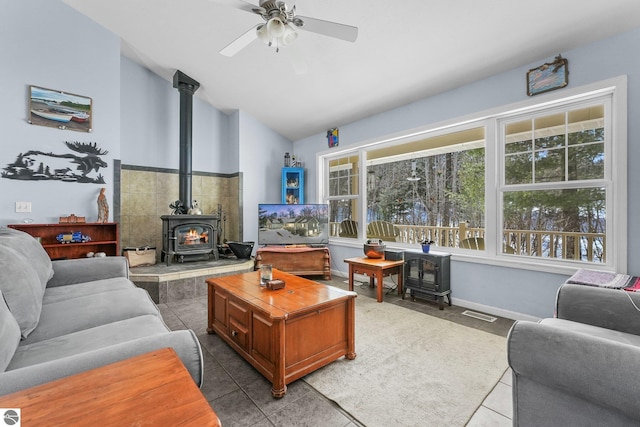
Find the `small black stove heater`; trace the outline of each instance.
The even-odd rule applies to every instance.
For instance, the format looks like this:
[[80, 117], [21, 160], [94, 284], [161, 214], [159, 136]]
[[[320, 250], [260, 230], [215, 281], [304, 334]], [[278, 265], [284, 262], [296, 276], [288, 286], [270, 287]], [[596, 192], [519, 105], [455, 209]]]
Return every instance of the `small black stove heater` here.
[[404, 290], [402, 296], [404, 300], [405, 294], [409, 290], [412, 300], [416, 297], [433, 297], [437, 299], [439, 304], [439, 309], [443, 309], [444, 298], [446, 297], [448, 301], [448, 305], [451, 306], [450, 271], [450, 254], [444, 254], [426, 253], [410, 252], [405, 252], [404, 255], [405, 264], [404, 269], [403, 286]]

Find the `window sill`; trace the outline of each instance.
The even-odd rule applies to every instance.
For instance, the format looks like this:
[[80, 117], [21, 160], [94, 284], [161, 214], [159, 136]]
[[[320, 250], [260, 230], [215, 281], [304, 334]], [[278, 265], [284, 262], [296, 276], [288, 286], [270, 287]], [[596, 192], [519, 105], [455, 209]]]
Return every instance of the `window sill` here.
[[[572, 276], [579, 268], [588, 268], [606, 271], [612, 271], [610, 267], [603, 265], [585, 265], [581, 263], [573, 265], [569, 265], [565, 262], [561, 263], [545, 262], [535, 259], [530, 259], [514, 255], [503, 255], [491, 256], [485, 251], [474, 251], [470, 254], [468, 250], [453, 248], [444, 248], [434, 247], [434, 251], [441, 252], [450, 253], [452, 261], [472, 263], [515, 269], [527, 270]], [[353, 248], [362, 251], [364, 242], [356, 239], [335, 238], [331, 238], [329, 242], [329, 246], [337, 246], [345, 248]], [[395, 245], [387, 244], [387, 248], [409, 251], [421, 251], [417, 245], [410, 246], [398, 244]]]

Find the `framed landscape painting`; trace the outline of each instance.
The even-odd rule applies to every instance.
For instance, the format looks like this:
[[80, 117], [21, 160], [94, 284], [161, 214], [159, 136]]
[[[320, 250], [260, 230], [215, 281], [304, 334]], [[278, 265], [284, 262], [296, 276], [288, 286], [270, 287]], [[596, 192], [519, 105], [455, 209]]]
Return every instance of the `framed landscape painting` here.
[[544, 64], [538, 67], [532, 69], [527, 72], [527, 95], [532, 96], [537, 94], [546, 92], [564, 87], [568, 85], [568, 60], [558, 55], [553, 62]]
[[60, 129], [84, 132], [92, 132], [92, 99], [88, 97], [78, 95], [34, 86], [29, 86], [29, 123], [36, 125], [51, 127], [55, 127]]

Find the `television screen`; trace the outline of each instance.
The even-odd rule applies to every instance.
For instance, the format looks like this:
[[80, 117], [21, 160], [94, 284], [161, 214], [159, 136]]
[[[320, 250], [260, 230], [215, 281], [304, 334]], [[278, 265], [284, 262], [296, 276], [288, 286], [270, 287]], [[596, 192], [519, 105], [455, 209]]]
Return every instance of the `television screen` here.
[[328, 210], [328, 204], [259, 204], [258, 209], [259, 228], [258, 233], [258, 244], [263, 245], [324, 245], [328, 244], [329, 233]]

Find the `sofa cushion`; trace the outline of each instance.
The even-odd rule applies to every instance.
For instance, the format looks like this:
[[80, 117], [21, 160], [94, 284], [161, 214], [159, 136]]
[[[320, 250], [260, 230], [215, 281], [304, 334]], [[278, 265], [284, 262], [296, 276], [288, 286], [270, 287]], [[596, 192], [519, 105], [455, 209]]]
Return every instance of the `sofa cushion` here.
[[21, 338], [21, 334], [19, 326], [17, 322], [9, 310], [0, 290], [0, 372], [4, 371], [13, 357], [15, 352], [18, 347]]
[[50, 258], [40, 243], [32, 236], [22, 231], [8, 228], [0, 227], [0, 242], [4, 245], [11, 247], [18, 253], [27, 259], [32, 268], [37, 272], [43, 290], [49, 280], [53, 277], [54, 273], [52, 262]]
[[47, 284], [47, 288], [76, 284], [118, 277], [129, 278], [129, 268], [126, 258], [122, 256], [108, 256], [102, 257], [56, 260], [52, 262], [54, 272], [54, 276]]
[[145, 290], [139, 288], [110, 291], [97, 294], [84, 296], [43, 305], [38, 328], [22, 341], [21, 345], [28, 344], [60, 336], [117, 321], [148, 314], [161, 317], [158, 309]]
[[49, 287], [45, 289], [43, 301], [43, 305], [85, 296], [98, 294], [104, 292], [126, 289], [135, 289], [135, 285], [128, 279], [120, 277], [115, 278], [100, 280], [69, 285], [53, 287]]
[[156, 316], [150, 315], [144, 315], [105, 324], [30, 344], [20, 345], [6, 370], [11, 370], [59, 359], [129, 341], [145, 337], [170, 332], [162, 320]]
[[9, 309], [15, 318], [20, 328], [22, 336], [26, 338], [36, 327], [40, 318], [44, 289], [36, 272], [31, 266], [29, 260], [19, 253], [12, 247], [4, 245], [5, 241], [1, 238], [0, 253], [0, 270], [2, 274], [0, 278], [0, 287]]

